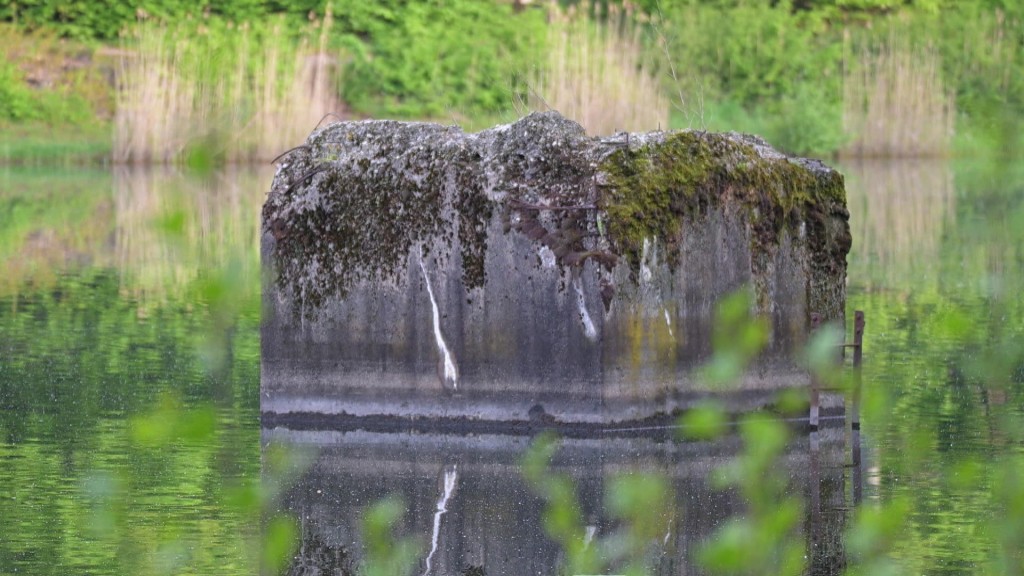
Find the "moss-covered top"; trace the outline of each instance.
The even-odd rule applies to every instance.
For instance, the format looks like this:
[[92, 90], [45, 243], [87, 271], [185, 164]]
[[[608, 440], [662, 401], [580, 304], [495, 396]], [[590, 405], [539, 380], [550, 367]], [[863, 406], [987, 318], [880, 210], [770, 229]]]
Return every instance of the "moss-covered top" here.
[[639, 258], [644, 238], [663, 241], [672, 255], [684, 219], [706, 213], [709, 208], [731, 201], [741, 207], [759, 234], [759, 241], [775, 243], [779, 232], [788, 224], [800, 225], [813, 212], [828, 215], [845, 213], [845, 190], [842, 175], [813, 160], [789, 158], [775, 151], [757, 137], [732, 133], [718, 134], [698, 131], [656, 134], [636, 146], [624, 146], [609, 154], [599, 166], [602, 177], [601, 207], [607, 213], [609, 237], [616, 252], [623, 254], [633, 263]]
[[[822, 243], [820, 263], [833, 262], [843, 274], [849, 243], [842, 176], [817, 161], [786, 158], [755, 137], [690, 131], [589, 138], [577, 124], [551, 112], [531, 115], [515, 123], [472, 134], [436, 124], [371, 121], [335, 123], [312, 134], [306, 144], [285, 155], [263, 211], [263, 228], [275, 241], [274, 256], [279, 282], [307, 311], [344, 294], [357, 282], [400, 280], [414, 251], [438, 260], [461, 259], [463, 285], [470, 290], [485, 283], [484, 256], [493, 218], [499, 218], [505, 233], [521, 234], [549, 251], [567, 273], [575, 274], [589, 260], [606, 273], [623, 261], [637, 265], [645, 238], [667, 245], [670, 257], [677, 248], [682, 224], [714, 207], [734, 206], [753, 227], [752, 253], [771, 248], [787, 226], [805, 225], [813, 242]], [[836, 218], [843, 223], [838, 231], [827, 224]]]

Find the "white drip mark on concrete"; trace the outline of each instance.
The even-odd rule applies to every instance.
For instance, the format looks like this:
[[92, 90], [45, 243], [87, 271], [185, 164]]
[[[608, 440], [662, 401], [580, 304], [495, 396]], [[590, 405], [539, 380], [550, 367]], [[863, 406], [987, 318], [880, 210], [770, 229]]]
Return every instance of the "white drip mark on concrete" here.
[[588, 525], [585, 529], [584, 544], [585, 548], [589, 546], [592, 542], [596, 534], [597, 526], [592, 525]]
[[544, 268], [555, 268], [557, 263], [556, 257], [553, 251], [546, 246], [541, 246], [538, 253], [541, 263]]
[[667, 531], [663, 539], [663, 546], [667, 546], [670, 537], [671, 531], [669, 531], [671, 530]]
[[420, 267], [432, 306], [433, 328], [437, 346], [443, 362], [443, 378], [445, 384], [450, 384], [453, 389], [457, 388], [458, 375], [456, 366], [442, 335], [440, 324], [440, 318], [439, 309], [431, 287], [430, 281], [421, 256], [419, 262]]
[[666, 323], [670, 337], [674, 337], [670, 316], [667, 308], [663, 309], [663, 310]]
[[447, 512], [447, 504], [453, 493], [456, 486], [458, 477], [457, 466], [453, 465], [451, 469], [445, 471], [444, 479], [443, 492], [441, 497], [437, 503], [433, 521], [432, 542], [431, 549], [426, 559], [426, 565], [422, 576], [427, 576], [431, 569], [432, 559], [436, 552], [438, 547], [441, 518], [444, 513]]
[[573, 280], [573, 285], [576, 295], [579, 312], [585, 335], [589, 340], [594, 341], [597, 339], [597, 332], [588, 312], [582, 287], [582, 283], [578, 277]]
[[648, 265], [648, 258], [651, 245], [649, 238], [644, 238], [642, 247], [641, 262], [641, 272], [640, 276], [641, 282], [646, 283], [650, 282], [653, 273]]

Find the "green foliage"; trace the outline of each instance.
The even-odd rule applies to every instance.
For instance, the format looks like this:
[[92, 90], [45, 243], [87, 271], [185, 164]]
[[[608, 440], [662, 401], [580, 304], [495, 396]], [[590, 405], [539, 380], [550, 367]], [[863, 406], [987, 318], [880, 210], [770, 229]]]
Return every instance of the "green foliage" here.
[[28, 29], [47, 28], [53, 29], [63, 36], [78, 39], [114, 40], [127, 27], [139, 20], [147, 19], [170, 23], [209, 16], [220, 17], [237, 22], [253, 21], [276, 13], [286, 13], [296, 20], [305, 19], [310, 12], [322, 15], [327, 2], [318, 0], [275, 0], [268, 2], [257, 0], [137, 0], [130, 2], [103, 0], [94, 2], [57, 0], [19, 0], [0, 4], [0, 21], [14, 22]]
[[563, 574], [599, 574], [612, 570], [632, 576], [642, 576], [648, 573], [649, 552], [671, 525], [674, 519], [674, 495], [670, 484], [664, 476], [652, 473], [620, 473], [609, 479], [604, 503], [612, 518], [620, 521], [623, 528], [604, 538], [594, 538], [592, 534], [588, 535], [573, 479], [566, 474], [553, 473], [550, 469], [550, 462], [558, 447], [558, 440], [553, 434], [544, 434], [537, 438], [522, 458], [522, 473], [532, 490], [546, 501], [543, 515], [544, 529], [548, 536], [560, 545], [566, 556], [565, 563], [561, 568]]
[[601, 569], [596, 547], [589, 546], [580, 505], [576, 496], [574, 482], [567, 475], [549, 473], [548, 466], [559, 444], [553, 435], [543, 435], [534, 441], [529, 451], [523, 456], [522, 473], [532, 489], [545, 500], [546, 506], [543, 514], [544, 530], [566, 552], [566, 562], [565, 571], [569, 574], [595, 574]]
[[533, 10], [513, 15], [510, 3], [482, 2], [475, 0], [440, 2], [391, 0], [370, 3], [359, 0], [341, 0], [335, 4], [338, 26], [353, 57], [345, 72], [341, 87], [343, 98], [357, 111], [383, 116], [451, 118], [453, 114], [476, 115], [503, 111], [511, 108], [514, 77], [540, 62], [545, 31], [542, 12]]
[[722, 298], [716, 306], [712, 339], [713, 357], [701, 370], [701, 378], [712, 387], [722, 389], [735, 384], [746, 369], [748, 365], [762, 350], [768, 341], [769, 327], [766, 317], [752, 317], [753, 297], [750, 289], [741, 289]]
[[853, 522], [847, 534], [846, 541], [850, 568], [846, 571], [847, 576], [864, 575], [879, 575], [900, 574], [899, 566], [888, 556], [891, 552], [893, 542], [904, 536], [904, 521], [910, 510], [909, 502], [905, 498], [888, 502], [881, 506], [863, 506], [855, 512]]
[[804, 569], [805, 542], [795, 533], [802, 517], [802, 501], [794, 495], [786, 495], [785, 479], [779, 474], [776, 461], [782, 454], [789, 433], [784, 423], [761, 416], [750, 416], [741, 421], [740, 432], [744, 445], [744, 452], [727, 466], [718, 470], [715, 479], [720, 488], [738, 487], [748, 504], [748, 512], [742, 516], [729, 519], [715, 534], [699, 553], [699, 560], [714, 573], [777, 576], [802, 574]]
[[42, 118], [42, 112], [33, 97], [32, 91], [25, 84], [19, 70], [12, 64], [5, 61], [0, 61], [0, 119], [13, 120], [37, 120]]
[[[954, 92], [958, 115], [958, 155], [1019, 155], [1024, 149], [1019, 120], [1024, 114], [1024, 61], [1018, 55], [1024, 42], [1024, 11], [1019, 3], [996, 0], [741, 0], [643, 0], [638, 6], [653, 17], [649, 59], [663, 61], [664, 91], [677, 99], [673, 125], [757, 133], [788, 153], [827, 154], [841, 150], [853, 135], [843, 132], [843, 76], [855, 63], [859, 48], [878, 46], [895, 35], [912, 47], [933, 49], [941, 57], [943, 82]], [[478, 128], [509, 110], [527, 72], [545, 66], [546, 25], [543, 10], [535, 7], [515, 13], [510, 2], [469, 0], [451, 2], [391, 0], [370, 3], [353, 0], [227, 0], [143, 0], [133, 3], [38, 0], [12, 2], [0, 6], [0, 21], [16, 22], [21, 29], [45, 29], [70, 38], [111, 42], [137, 21], [176, 26], [190, 21], [215, 28], [225, 22], [243, 23], [257, 28], [274, 16], [281, 16], [291, 29], [300, 29], [311, 17], [321, 18], [330, 5], [337, 21], [329, 43], [333, 51], [344, 48], [337, 91], [351, 110], [364, 115], [452, 120]], [[14, 68], [0, 65], [0, 118], [16, 123], [43, 118], [56, 123], [79, 122], [93, 114], [85, 100], [68, 93], [52, 98], [27, 89]], [[252, 57], [260, 42], [234, 49], [230, 53]], [[213, 135], [211, 151], [230, 135]], [[196, 161], [215, 159], [197, 148]]]
[[[785, 424], [768, 416], [754, 414], [743, 418], [739, 424], [739, 434], [743, 442], [743, 451], [732, 462], [714, 472], [713, 481], [718, 489], [740, 489], [748, 508], [744, 515], [729, 519], [699, 551], [698, 559], [711, 573], [722, 574], [800, 575], [804, 569], [805, 542], [795, 534], [802, 515], [802, 503], [797, 497], [787, 494], [786, 478], [779, 474], [777, 463], [785, 448], [789, 434]], [[753, 318], [750, 313], [753, 304], [750, 289], [741, 289], [722, 298], [716, 307], [713, 341], [713, 356], [701, 370], [702, 377], [710, 384], [720, 389], [736, 382], [768, 342], [768, 327], [766, 318]], [[712, 440], [726, 433], [727, 416], [721, 404], [712, 400], [686, 412], [679, 420], [682, 434], [693, 440]], [[821, 354], [810, 352], [816, 358]]]
[[689, 409], [679, 420], [679, 424], [685, 437], [692, 440], [714, 440], [727, 432], [728, 419], [724, 407], [721, 403], [713, 400], [709, 400], [696, 407]]
[[15, 122], [38, 121], [56, 125], [63, 124], [69, 127], [91, 121], [92, 117], [92, 110], [82, 97], [72, 93], [68, 94], [52, 90], [37, 90], [29, 87], [26, 83], [23, 74], [16, 65], [5, 60], [0, 60], [0, 123]]
[[[717, 5], [690, 0], [664, 5], [662, 12], [670, 56], [677, 67], [677, 78], [684, 83], [684, 94], [707, 101], [728, 100], [748, 109], [798, 96], [810, 83], [836, 103], [839, 98], [839, 78], [836, 64], [841, 56], [841, 47], [826, 36], [827, 23], [818, 13], [793, 11], [791, 2], [759, 1]], [[687, 111], [699, 114], [694, 102], [688, 102]]]
[[393, 530], [400, 520], [405, 511], [405, 505], [397, 498], [387, 498], [370, 506], [364, 514], [362, 532], [366, 549], [362, 569], [362, 576], [404, 576], [410, 573], [415, 564], [418, 551], [415, 541], [410, 538], [399, 540], [393, 536]]

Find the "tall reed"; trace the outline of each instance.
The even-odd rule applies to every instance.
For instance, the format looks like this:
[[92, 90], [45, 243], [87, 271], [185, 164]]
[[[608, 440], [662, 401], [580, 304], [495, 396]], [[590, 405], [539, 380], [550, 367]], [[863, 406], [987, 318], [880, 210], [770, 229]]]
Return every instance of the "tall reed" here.
[[181, 161], [194, 153], [211, 157], [214, 161], [239, 162], [270, 159], [289, 147], [299, 144], [325, 114], [342, 110], [334, 92], [335, 60], [327, 54], [327, 40], [331, 24], [330, 12], [318, 25], [320, 37], [311, 43], [307, 34], [292, 34], [281, 19], [262, 27], [237, 26], [221, 23], [172, 29], [151, 25], [140, 26], [130, 37], [120, 59], [114, 141], [114, 160], [123, 163], [168, 163]]
[[553, 109], [578, 122], [592, 135], [605, 135], [620, 131], [645, 131], [668, 127], [669, 103], [651, 66], [644, 59], [644, 48], [641, 28], [634, 24], [630, 13], [612, 6], [606, 22], [602, 23], [573, 10], [552, 12], [548, 34], [548, 55], [546, 66], [530, 75], [526, 106], [533, 110]]
[[954, 130], [955, 113], [954, 97], [943, 81], [941, 59], [937, 51], [930, 48], [912, 48], [892, 33], [880, 46], [862, 49], [855, 58], [846, 58], [843, 81], [843, 126], [852, 139], [839, 153], [844, 156], [869, 157], [910, 157], [943, 156], [948, 153]]

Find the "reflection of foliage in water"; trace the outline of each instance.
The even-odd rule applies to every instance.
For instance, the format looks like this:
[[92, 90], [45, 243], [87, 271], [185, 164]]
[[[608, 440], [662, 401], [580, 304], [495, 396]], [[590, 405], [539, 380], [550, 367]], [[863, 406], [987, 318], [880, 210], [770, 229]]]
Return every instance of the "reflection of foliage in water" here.
[[0, 211], [11, 223], [0, 237], [0, 254], [13, 254], [0, 297], [0, 484], [11, 497], [0, 500], [0, 515], [9, 522], [9, 537], [0, 542], [0, 565], [31, 573], [40, 571], [151, 574], [190, 571], [198, 573], [253, 573], [278, 561], [290, 551], [294, 528], [290, 520], [270, 518], [262, 524], [263, 509], [276, 493], [272, 471], [261, 480], [257, 430], [252, 426], [258, 415], [258, 256], [255, 239], [261, 189], [254, 178], [225, 177], [202, 180], [181, 176], [146, 182], [147, 175], [116, 175], [114, 202], [110, 201], [110, 179], [35, 175], [18, 174], [0, 200], [9, 209]]
[[258, 287], [258, 214], [272, 176], [272, 168], [232, 168], [203, 177], [167, 167], [141, 168], [116, 167], [113, 172], [87, 171], [68, 172], [36, 169], [7, 169], [0, 177], [0, 261], [6, 262], [5, 274], [0, 280], [0, 296], [11, 294], [26, 286], [46, 287], [54, 283], [57, 271], [90, 267], [110, 267], [121, 273], [123, 289], [135, 300], [161, 301], [194, 287], [195, 281], [214, 271], [230, 271], [231, 280], [252, 299]]
[[[878, 447], [877, 464], [870, 477], [875, 502], [861, 510], [849, 548], [859, 563], [856, 573], [877, 574], [888, 556], [900, 571], [919, 573], [954, 571], [1019, 573], [1024, 533], [1016, 503], [1024, 496], [1024, 461], [1017, 446], [1024, 436], [1020, 422], [1024, 374], [1024, 305], [1018, 295], [1024, 286], [1024, 194], [1024, 173], [1001, 166], [974, 166], [958, 166], [956, 203], [948, 217], [956, 226], [940, 225], [892, 248], [896, 257], [871, 270], [872, 257], [854, 253], [851, 269], [850, 306], [866, 310], [868, 317], [865, 359], [865, 432]], [[894, 226], [914, 230], [912, 222], [923, 216], [911, 210], [895, 210], [887, 216]], [[892, 194], [910, 196], [927, 192], [895, 189]], [[935, 209], [920, 202], [915, 208], [936, 214]], [[887, 279], [880, 287], [872, 281], [880, 276]], [[899, 205], [900, 199], [883, 206]]]
[[27, 286], [44, 288], [54, 283], [58, 271], [69, 266], [109, 266], [113, 257], [103, 246], [112, 229], [112, 208], [109, 196], [110, 182], [109, 172], [84, 169], [73, 172], [23, 168], [6, 168], [0, 175], [0, 259], [5, 271], [0, 277], [0, 297], [16, 293]]
[[148, 168], [117, 167], [114, 172], [114, 193], [116, 221], [115, 250], [117, 261], [125, 278], [125, 287], [136, 298], [161, 300], [169, 294], [176, 294], [213, 271], [230, 270], [229, 280], [235, 284], [233, 288], [247, 291], [245, 297], [252, 297], [258, 286], [259, 211], [272, 176], [272, 168], [266, 167], [257, 169], [235, 167], [203, 177], [192, 175], [168, 167]]

